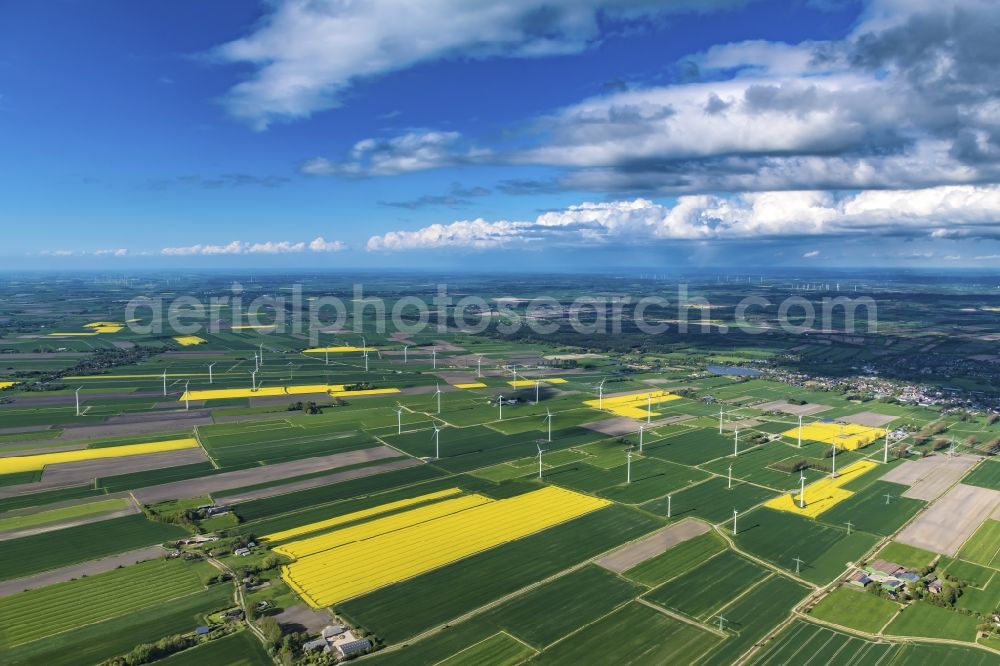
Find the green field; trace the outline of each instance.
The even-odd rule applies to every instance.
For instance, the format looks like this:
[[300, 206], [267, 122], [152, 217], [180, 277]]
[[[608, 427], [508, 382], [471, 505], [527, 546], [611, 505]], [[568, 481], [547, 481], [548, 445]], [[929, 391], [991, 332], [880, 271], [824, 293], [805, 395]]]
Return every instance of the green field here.
[[575, 665], [592, 663], [596, 655], [609, 655], [616, 664], [641, 664], [692, 663], [718, 643], [719, 638], [713, 634], [673, 619], [653, 609], [638, 603], [632, 603], [606, 617], [600, 622], [585, 629], [550, 647], [529, 662], [540, 664]]
[[[902, 493], [907, 490], [907, 486], [881, 481], [875, 481], [848, 499], [838, 503], [830, 509], [819, 516], [819, 521], [839, 527], [845, 526], [849, 520], [854, 530], [860, 530], [879, 535], [886, 536], [894, 533], [926, 505], [924, 501], [902, 497]], [[887, 493], [891, 496], [889, 503], [885, 503]]]
[[520, 663], [528, 657], [534, 654], [534, 650], [505, 633], [498, 633], [485, 640], [470, 647], [437, 664], [437, 666], [513, 666]]
[[766, 634], [788, 616], [793, 606], [807, 596], [808, 589], [801, 585], [781, 576], [773, 576], [753, 589], [730, 606], [723, 609], [722, 614], [726, 618], [725, 628], [731, 635], [715, 650], [709, 656], [705, 663], [716, 665], [731, 664]]
[[873, 642], [798, 619], [755, 655], [750, 664], [754, 666], [790, 666], [803, 663], [807, 658], [818, 664], [838, 664], [856, 666], [876, 666], [896, 663], [895, 658], [901, 651], [897, 644], [884, 642]]
[[770, 571], [730, 551], [725, 551], [687, 572], [681, 577], [652, 590], [643, 596], [649, 601], [663, 607], [683, 613], [700, 620], [711, 619], [713, 612], [725, 605], [768, 575]]
[[227, 585], [217, 585], [206, 590], [165, 602], [115, 618], [94, 623], [5, 650], [5, 658], [11, 666], [33, 666], [40, 663], [49, 666], [77, 666], [95, 664], [130, 650], [139, 643], [151, 643], [165, 636], [189, 632], [204, 622], [206, 613], [221, 609], [231, 604], [232, 588]]
[[191, 648], [156, 662], [165, 666], [204, 666], [209, 664], [213, 666], [270, 666], [274, 663], [259, 641], [247, 631], [240, 632]]
[[962, 547], [957, 556], [963, 559], [986, 566], [1000, 569], [1000, 520], [987, 519], [977, 530]]
[[976, 617], [926, 603], [916, 602], [908, 605], [885, 629], [886, 635], [917, 636], [972, 642], [975, 637], [978, 621]]
[[187, 532], [176, 526], [153, 522], [140, 515], [134, 515], [97, 522], [15, 539], [0, 541], [0, 560], [6, 564], [0, 572], [0, 580], [12, 579], [56, 568], [159, 543], [184, 536]]
[[179, 597], [204, 589], [198, 577], [192, 570], [192, 565], [179, 560], [157, 560], [20, 593], [4, 598], [0, 608], [0, 626], [5, 627], [0, 637], [0, 648], [7, 648], [81, 626], [131, 613]]
[[[694, 516], [716, 524], [731, 518], [733, 509], [745, 510], [769, 499], [775, 496], [774, 491], [747, 483], [734, 481], [730, 489], [727, 478], [715, 477], [674, 494], [670, 501], [671, 517], [676, 518]], [[668, 500], [664, 497], [644, 504], [643, 508], [658, 514], [666, 516], [668, 505]]]
[[905, 567], [918, 570], [929, 565], [938, 556], [935, 553], [919, 548], [894, 541], [890, 542], [877, 553], [876, 557], [897, 563]]
[[129, 507], [129, 500], [122, 498], [115, 498], [102, 500], [23, 515], [6, 517], [0, 517], [0, 531], [19, 530], [47, 525], [61, 522], [94, 517]]
[[715, 532], [708, 532], [681, 543], [654, 557], [647, 560], [624, 572], [624, 576], [650, 587], [654, 587], [683, 574], [726, 549], [724, 541]]
[[814, 607], [811, 614], [820, 620], [874, 634], [878, 633], [894, 616], [899, 609], [899, 605], [891, 601], [878, 597], [863, 590], [842, 586], [834, 590]]
[[761, 508], [739, 517], [736, 541], [742, 548], [791, 572], [795, 570], [795, 557], [802, 560], [800, 577], [818, 584], [824, 584], [833, 580], [845, 570], [847, 562], [856, 561], [877, 542], [876, 536], [856, 531], [848, 536], [846, 531], [788, 513]]
[[962, 483], [989, 488], [996, 490], [1000, 490], [1000, 462], [988, 458], [983, 461], [971, 471], [962, 479]]

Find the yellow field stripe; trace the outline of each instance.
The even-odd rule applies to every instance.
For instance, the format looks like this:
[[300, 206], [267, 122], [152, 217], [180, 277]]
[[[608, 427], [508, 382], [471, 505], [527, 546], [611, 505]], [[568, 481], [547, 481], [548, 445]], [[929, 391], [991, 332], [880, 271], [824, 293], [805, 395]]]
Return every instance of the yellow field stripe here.
[[372, 527], [380, 523], [388, 530], [376, 536], [317, 553], [282, 567], [282, 578], [313, 607], [321, 608], [421, 574], [505, 543], [525, 537], [556, 525], [608, 506], [611, 502], [556, 487], [548, 487], [507, 499], [488, 502], [479, 506], [400, 529], [392, 528], [394, 516], [372, 521]]
[[344, 390], [345, 386], [340, 384], [334, 385], [316, 384], [314, 385], [302, 385], [263, 387], [253, 390], [248, 388], [192, 390], [181, 395], [178, 401], [191, 400], [209, 400], [231, 398], [270, 397], [276, 396], [327, 393], [332, 397], [343, 397], [399, 393], [399, 388], [370, 389], [353, 391]]
[[878, 466], [875, 462], [868, 460], [861, 460], [849, 465], [839, 472], [837, 478], [824, 478], [810, 484], [805, 489], [805, 508], [800, 507], [800, 493], [790, 493], [784, 494], [765, 503], [767, 507], [778, 510], [790, 512], [806, 517], [815, 518], [840, 502], [853, 496], [854, 492], [845, 490], [842, 486]]
[[46, 465], [155, 453], [199, 447], [198, 443], [193, 437], [156, 442], [57, 452], [24, 456], [0, 457], [0, 474], [42, 470]]
[[[815, 422], [801, 426], [801, 439], [834, 445], [845, 450], [854, 450], [868, 445], [880, 438], [885, 436], [886, 432], [884, 428], [871, 427], [848, 423], [847, 424]], [[797, 426], [782, 433], [782, 436], [795, 439], [799, 437], [800, 430]]]
[[549, 378], [543, 379], [541, 378], [537, 380], [530, 379], [526, 380], [518, 380], [508, 381], [507, 383], [516, 388], [521, 387], [534, 386], [537, 381], [541, 383], [556, 384], [566, 383], [566, 379], [556, 378]]
[[377, 351], [377, 348], [373, 347], [362, 347], [346, 345], [347, 346], [334, 346], [322, 347], [308, 348], [303, 351], [306, 353], [333, 353], [356, 352], [370, 351], [371, 352]]
[[8, 388], [15, 385], [19, 383], [20, 382], [10, 381], [0, 381], [0, 389], [3, 389]]
[[618, 396], [606, 397], [601, 400], [596, 399], [584, 401], [585, 405], [594, 408], [602, 408], [620, 416], [638, 419], [643, 419], [649, 416], [660, 416], [660, 413], [649, 411], [646, 407], [650, 405], [656, 405], [680, 399], [679, 396], [660, 390]]
[[265, 535], [261, 538], [266, 541], [282, 541], [305, 534], [315, 532], [339, 525], [388, 512], [408, 506], [452, 496], [462, 492], [461, 488], [451, 488], [443, 490], [393, 502], [383, 504], [370, 508], [341, 515], [325, 520], [313, 522], [297, 527]]
[[203, 338], [198, 336], [190, 335], [188, 336], [175, 336], [174, 339], [176, 342], [183, 346], [190, 346], [202, 344], [208, 342]]
[[485, 388], [487, 385], [481, 382], [473, 382], [471, 383], [465, 383], [453, 384], [454, 388], [465, 389], [470, 389]]
[[274, 548], [274, 551], [299, 560], [324, 551], [335, 549], [345, 545], [430, 521], [494, 501], [486, 496], [475, 494], [470, 494], [431, 504], [331, 532], [291, 542]]

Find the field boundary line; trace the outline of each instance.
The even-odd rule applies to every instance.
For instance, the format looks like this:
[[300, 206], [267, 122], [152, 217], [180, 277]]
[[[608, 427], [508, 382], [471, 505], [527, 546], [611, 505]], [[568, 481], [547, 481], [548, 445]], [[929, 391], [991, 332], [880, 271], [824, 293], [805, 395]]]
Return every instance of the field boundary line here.
[[723, 638], [730, 637], [723, 631], [719, 630], [676, 612], [670, 610], [646, 599], [641, 597], [637, 597], [636, 601], [662, 614], [684, 623], [712, 633]]
[[777, 575], [774, 571], [771, 571], [759, 581], [728, 602], [724, 604], [715, 610], [711, 615], [716, 615], [721, 613], [735, 604], [741, 599]]

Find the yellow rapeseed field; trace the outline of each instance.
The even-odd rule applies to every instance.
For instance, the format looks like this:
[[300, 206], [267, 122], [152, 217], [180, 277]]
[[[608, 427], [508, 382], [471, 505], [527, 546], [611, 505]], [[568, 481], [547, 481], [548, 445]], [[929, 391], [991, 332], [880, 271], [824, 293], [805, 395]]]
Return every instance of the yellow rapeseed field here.
[[109, 322], [102, 321], [98, 322], [92, 322], [84, 325], [84, 328], [91, 330], [80, 332], [53, 332], [48, 334], [49, 336], [62, 337], [76, 337], [95, 336], [101, 334], [117, 333], [123, 329], [126, 324], [118, 322]]
[[365, 351], [374, 352], [378, 350], [374, 347], [365, 347], [351, 346], [334, 346], [309, 348], [304, 350], [305, 353], [326, 353], [361, 352]]
[[661, 390], [611, 397], [604, 397], [602, 401], [597, 399], [585, 401], [584, 404], [590, 407], [597, 408], [601, 407], [617, 415], [637, 419], [645, 419], [648, 414], [659, 416], [658, 412], [650, 412], [647, 408], [648, 404], [656, 405], [680, 399], [681, 397]]
[[193, 437], [157, 442], [74, 450], [24, 456], [0, 457], [0, 474], [4, 474], [42, 470], [46, 465], [156, 453], [199, 447], [198, 443]]
[[[513, 380], [506, 382], [515, 388], [520, 387], [535, 386], [536, 380]], [[541, 382], [541, 383], [556, 384], [566, 383], [566, 380], [561, 378], [539, 378], [537, 381]]]
[[3, 389], [8, 388], [17, 384], [19, 382], [11, 381], [0, 381], [0, 389]]
[[484, 499], [482, 504], [422, 522], [400, 527], [400, 513], [367, 522], [367, 538], [348, 542], [337, 536], [338, 531], [330, 533], [330, 549], [315, 551], [282, 568], [282, 578], [313, 607], [321, 608], [424, 573], [505, 543], [519, 539], [607, 506], [611, 502], [556, 487], [548, 487], [503, 500]]
[[208, 341], [198, 336], [191, 335], [187, 336], [177, 336], [173, 339], [178, 343], [183, 346], [192, 346], [206, 343]]
[[287, 540], [305, 534], [316, 532], [340, 525], [385, 513], [416, 504], [438, 500], [462, 493], [461, 488], [450, 488], [444, 490], [379, 505], [371, 508], [340, 515], [332, 518], [310, 523], [297, 527], [269, 534], [262, 536], [263, 540], [274, 542]]
[[[802, 439], [834, 445], [843, 450], [853, 450], [864, 447], [885, 436], [886, 430], [882, 428], [877, 428], [847, 423], [846, 424], [815, 422], [802, 425], [801, 433]], [[782, 436], [797, 440], [800, 431], [797, 426], [782, 433]]]
[[839, 472], [837, 478], [826, 477], [810, 484], [805, 487], [805, 507], [800, 509], [800, 496], [798, 492], [784, 494], [767, 502], [765, 506], [770, 508], [793, 513], [806, 517], [815, 518], [840, 502], [854, 495], [852, 491], [845, 490], [842, 486], [877, 466], [875, 462], [868, 460], [862, 460], [852, 463]]
[[471, 389], [484, 388], [487, 386], [485, 383], [477, 382], [471, 383], [461, 383], [452, 385], [456, 388], [463, 389]]
[[298, 560], [346, 545], [376, 537], [390, 531], [395, 531], [421, 524], [492, 502], [490, 498], [477, 494], [468, 494], [430, 504], [337, 530], [294, 541], [275, 547], [274, 551]]

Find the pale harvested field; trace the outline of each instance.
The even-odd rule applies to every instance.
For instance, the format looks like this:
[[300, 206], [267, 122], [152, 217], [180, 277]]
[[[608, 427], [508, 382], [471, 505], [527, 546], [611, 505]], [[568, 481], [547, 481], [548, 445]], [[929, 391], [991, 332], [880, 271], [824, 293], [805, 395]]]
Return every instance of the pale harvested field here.
[[906, 544], [950, 556], [955, 556], [963, 544], [990, 515], [1000, 507], [1000, 491], [959, 484], [919, 516], [899, 534], [896, 540]]
[[[168, 483], [135, 490], [133, 494], [140, 501], [146, 504], [186, 497], [196, 497], [207, 494], [221, 493], [226, 490], [284, 479], [309, 473], [392, 457], [400, 456], [399, 452], [389, 447], [379, 446], [370, 448], [293, 461], [217, 474], [212, 476]], [[360, 468], [349, 473], [357, 473], [356, 478], [381, 471], [375, 468]]]
[[808, 403], [804, 405], [797, 405], [789, 403], [784, 400], [776, 400], [752, 406], [757, 410], [779, 412], [795, 416], [801, 415], [807, 416], [819, 413], [831, 409], [831, 406], [813, 403]]
[[848, 423], [872, 427], [881, 427], [897, 419], [899, 417], [868, 411], [864, 411], [859, 413], [847, 416], [840, 419]]
[[723, 430], [733, 431], [738, 428], [741, 429], [748, 429], [762, 424], [762, 421], [750, 418], [747, 418], [736, 421], [728, 421], [723, 423]]
[[710, 527], [705, 523], [691, 518], [687, 518], [679, 522], [626, 545], [594, 561], [599, 565], [613, 572], [621, 573], [645, 561], [661, 554], [679, 544], [709, 531]]
[[944, 455], [934, 455], [915, 460], [907, 461], [891, 470], [881, 477], [882, 480], [911, 486], [902, 496], [910, 498], [930, 501], [939, 497], [962, 478], [965, 474], [977, 461], [977, 456], [959, 455], [951, 457]]

